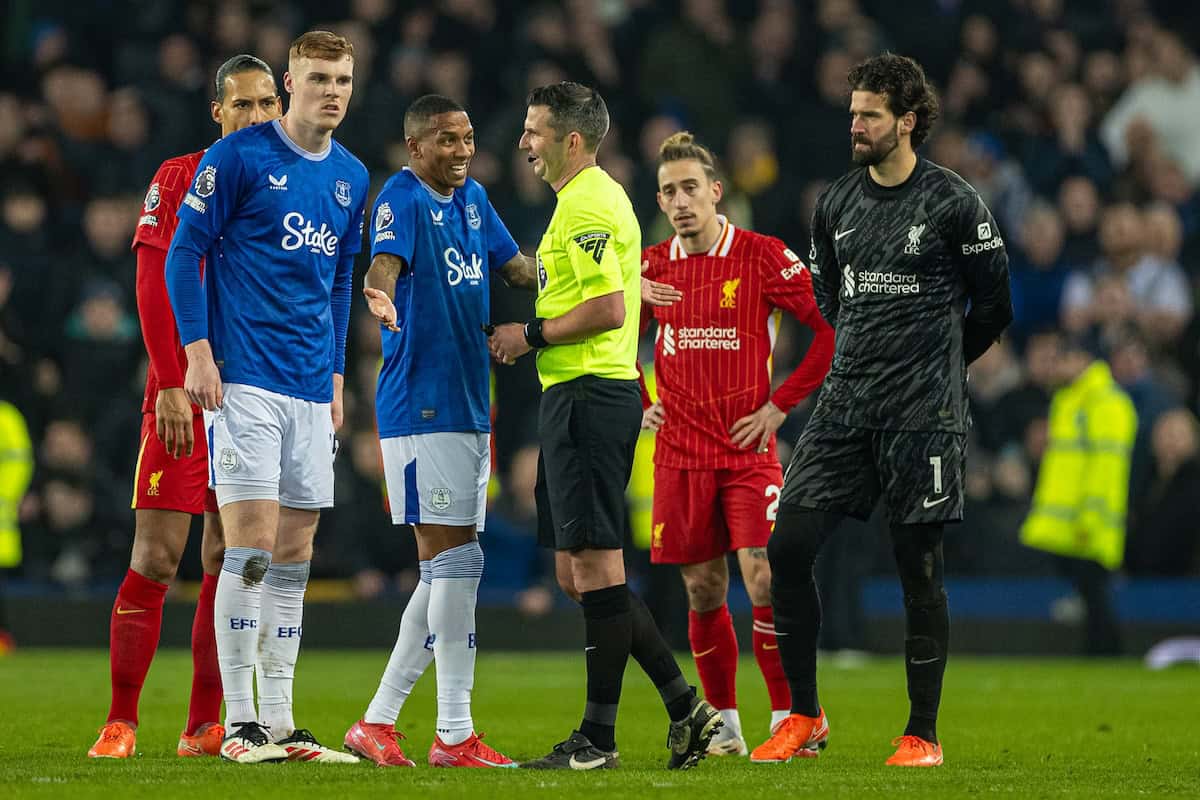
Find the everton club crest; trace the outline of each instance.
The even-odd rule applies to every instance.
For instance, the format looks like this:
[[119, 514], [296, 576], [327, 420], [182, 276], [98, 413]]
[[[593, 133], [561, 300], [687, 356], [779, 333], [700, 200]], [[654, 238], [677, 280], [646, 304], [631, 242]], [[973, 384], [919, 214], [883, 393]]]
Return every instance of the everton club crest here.
[[349, 182], [342, 180], [337, 180], [335, 184], [335, 198], [340, 205], [344, 207], [349, 207], [351, 203], [351, 188]]

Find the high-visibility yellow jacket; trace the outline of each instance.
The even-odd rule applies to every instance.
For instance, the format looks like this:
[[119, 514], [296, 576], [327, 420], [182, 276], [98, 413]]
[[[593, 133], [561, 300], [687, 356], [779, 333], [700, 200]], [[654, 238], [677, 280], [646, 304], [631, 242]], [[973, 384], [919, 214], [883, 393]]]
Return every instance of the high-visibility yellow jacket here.
[[18, 526], [18, 510], [31, 479], [33, 471], [32, 445], [23, 415], [11, 404], [0, 400], [0, 568], [11, 568], [20, 564], [22, 556], [20, 532]]
[[1049, 414], [1048, 446], [1042, 460], [1032, 508], [1021, 529], [1021, 541], [1028, 546], [1065, 556], [1096, 561], [1111, 571], [1119, 568], [1123, 562], [1131, 453], [1137, 426], [1137, 417], [1131, 401], [1114, 380], [1107, 364], [1097, 360], [1073, 382], [1054, 393]]

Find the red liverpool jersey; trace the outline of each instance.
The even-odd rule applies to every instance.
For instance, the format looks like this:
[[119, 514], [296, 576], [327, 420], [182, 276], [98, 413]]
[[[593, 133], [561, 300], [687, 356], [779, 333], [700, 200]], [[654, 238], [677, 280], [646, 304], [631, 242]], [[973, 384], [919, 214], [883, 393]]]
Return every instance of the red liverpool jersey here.
[[[187, 365], [186, 355], [180, 341], [167, 292], [164, 273], [166, 256], [178, 222], [177, 211], [194, 176], [203, 155], [202, 151], [166, 160], [159, 168], [148, 190], [133, 241], [132, 247], [137, 254], [136, 296], [143, 337], [150, 360], [142, 409], [144, 413], [154, 411], [159, 388], [183, 387]], [[199, 408], [193, 405], [193, 411], [199, 414]]]
[[[677, 236], [643, 250], [645, 277], [672, 285], [683, 293], [683, 299], [668, 307], [642, 306], [643, 331], [652, 317], [658, 321], [654, 360], [657, 391], [666, 417], [656, 439], [655, 464], [682, 469], [727, 469], [778, 460], [773, 435], [767, 453], [734, 447], [729, 431], [736, 421], [771, 401], [785, 413], [820, 385], [828, 371], [833, 351], [833, 332], [816, 307], [810, 274], [797, 255], [776, 238], [741, 230], [721, 217], [723, 228], [716, 242], [706, 254], [687, 254]], [[779, 327], [781, 310], [787, 311], [817, 334], [803, 361], [785, 382], [771, 395], [772, 353]]]

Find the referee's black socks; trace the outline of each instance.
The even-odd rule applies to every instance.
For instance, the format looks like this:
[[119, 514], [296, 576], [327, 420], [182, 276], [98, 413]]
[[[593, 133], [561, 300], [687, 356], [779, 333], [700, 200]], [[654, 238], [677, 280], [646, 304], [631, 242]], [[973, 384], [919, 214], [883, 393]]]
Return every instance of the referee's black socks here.
[[587, 675], [587, 702], [580, 731], [596, 747], [605, 751], [615, 751], [615, 726], [624, 672], [631, 648], [633, 624], [631, 612], [631, 593], [625, 583], [582, 593], [581, 598], [585, 620], [586, 642], [585, 652]]
[[684, 719], [690, 711], [695, 691], [686, 681], [673, 654], [661, 634], [651, 613], [639, 596], [630, 592], [631, 615], [633, 622], [631, 654], [658, 690], [671, 720], [676, 721]]

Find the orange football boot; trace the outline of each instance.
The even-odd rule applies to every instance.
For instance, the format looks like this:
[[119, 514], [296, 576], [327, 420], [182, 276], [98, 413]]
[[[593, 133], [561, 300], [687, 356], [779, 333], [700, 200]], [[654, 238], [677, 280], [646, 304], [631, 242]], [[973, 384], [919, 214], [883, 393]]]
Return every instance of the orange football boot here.
[[886, 761], [886, 765], [910, 767], [932, 767], [942, 765], [943, 761], [943, 755], [941, 746], [923, 739], [914, 735], [904, 735], [893, 740], [892, 745], [898, 747], [897, 751]]
[[100, 730], [100, 736], [87, 753], [88, 758], [129, 758], [135, 754], [136, 746], [136, 736], [134, 728], [124, 721], [113, 721], [103, 726]]
[[819, 716], [815, 718], [791, 713], [774, 728], [769, 739], [754, 749], [750, 755], [750, 761], [754, 763], [779, 763], [789, 761], [793, 758], [816, 758], [826, 745], [829, 732], [829, 726], [824, 710], [821, 709]]
[[185, 731], [181, 734], [177, 747], [177, 756], [184, 757], [219, 756], [221, 744], [225, 736], [225, 728], [218, 723], [205, 723], [198, 728], [195, 734], [189, 736]]

